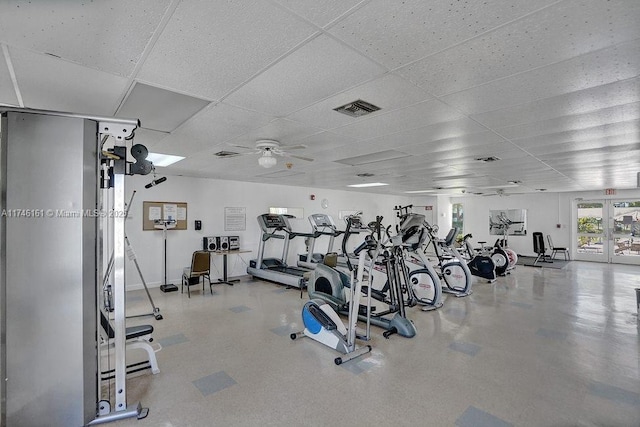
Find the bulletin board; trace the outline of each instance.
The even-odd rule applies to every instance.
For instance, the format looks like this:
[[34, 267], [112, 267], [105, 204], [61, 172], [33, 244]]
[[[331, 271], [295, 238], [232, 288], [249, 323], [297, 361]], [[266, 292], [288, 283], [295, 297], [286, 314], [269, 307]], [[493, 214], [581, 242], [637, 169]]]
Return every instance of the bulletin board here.
[[187, 203], [181, 202], [165, 202], [143, 201], [143, 230], [158, 230], [155, 226], [154, 220], [167, 220], [171, 219], [176, 220], [176, 227], [168, 229], [171, 230], [187, 230]]

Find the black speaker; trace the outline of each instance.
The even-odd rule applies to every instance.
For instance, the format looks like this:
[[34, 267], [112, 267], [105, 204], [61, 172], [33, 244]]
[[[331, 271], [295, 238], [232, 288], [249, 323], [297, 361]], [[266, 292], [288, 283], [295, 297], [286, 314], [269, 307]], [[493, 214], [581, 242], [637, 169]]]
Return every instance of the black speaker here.
[[201, 230], [202, 228], [202, 224], [201, 220], [195, 220], [195, 230]]
[[220, 250], [226, 251], [229, 250], [229, 237], [227, 236], [220, 236], [219, 239], [219, 246]]
[[210, 236], [208, 237], [203, 237], [203, 249], [207, 251], [216, 251], [220, 249], [219, 240], [219, 238], [214, 236]]

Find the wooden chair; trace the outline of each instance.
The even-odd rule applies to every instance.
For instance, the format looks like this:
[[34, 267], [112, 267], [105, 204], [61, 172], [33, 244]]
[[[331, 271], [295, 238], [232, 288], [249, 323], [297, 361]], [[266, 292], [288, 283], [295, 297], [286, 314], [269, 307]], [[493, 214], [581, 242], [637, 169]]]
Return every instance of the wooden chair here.
[[195, 251], [192, 256], [191, 266], [183, 269], [181, 292], [182, 294], [185, 284], [187, 288], [189, 299], [190, 297], [190, 286], [199, 284], [202, 279], [203, 295], [205, 288], [205, 279], [208, 280], [211, 292], [212, 294], [210, 275], [210, 253], [207, 251]]
[[568, 248], [564, 247], [558, 247], [554, 246], [552, 240], [551, 235], [547, 235], [547, 241], [549, 245], [550, 250], [552, 251], [551, 258], [551, 259], [555, 259], [556, 254], [561, 253], [563, 253], [565, 260], [565, 261], [570, 260], [570, 254]]

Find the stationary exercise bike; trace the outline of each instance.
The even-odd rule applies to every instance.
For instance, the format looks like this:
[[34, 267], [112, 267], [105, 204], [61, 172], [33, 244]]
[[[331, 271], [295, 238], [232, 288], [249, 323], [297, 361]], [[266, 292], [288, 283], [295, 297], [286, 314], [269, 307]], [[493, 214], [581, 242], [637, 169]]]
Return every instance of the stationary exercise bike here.
[[[368, 268], [370, 285], [376, 276], [383, 272], [389, 285], [388, 292], [377, 292], [369, 285], [366, 290], [367, 295], [387, 305], [388, 309], [378, 312], [361, 307], [358, 312], [361, 320], [368, 321], [373, 325], [386, 329], [382, 336], [386, 338], [395, 333], [408, 338], [415, 336], [416, 332], [414, 324], [406, 318], [405, 303], [402, 294], [401, 275], [406, 273], [405, 269], [401, 270], [398, 264], [398, 258], [393, 251], [383, 249], [381, 241], [381, 223], [382, 217], [377, 217], [376, 221], [372, 226], [374, 233], [366, 237], [369, 247], [369, 257], [372, 265]], [[323, 300], [332, 306], [335, 311], [344, 315], [348, 314], [351, 307], [345, 296], [345, 289], [350, 286], [348, 276], [343, 272], [324, 264], [320, 264], [312, 271], [307, 287], [310, 298]], [[359, 216], [347, 217], [347, 231], [352, 228], [363, 230]], [[342, 242], [342, 250], [345, 257], [347, 253], [346, 248], [349, 234], [345, 229], [345, 235]]]
[[[366, 249], [370, 247], [370, 241], [365, 241], [354, 251], [358, 256], [358, 264], [355, 276], [351, 262], [347, 259], [347, 263], [350, 273], [350, 299], [351, 303], [348, 308], [348, 318], [346, 327], [331, 305], [322, 299], [312, 299], [305, 304], [302, 310], [302, 319], [305, 327], [303, 331], [291, 334], [290, 338], [294, 340], [305, 335], [345, 355], [334, 358], [334, 363], [338, 365], [371, 352], [372, 348], [369, 344], [362, 347], [356, 347], [356, 331], [358, 319], [358, 314], [365, 260]], [[367, 305], [370, 307], [370, 300]]]
[[469, 239], [473, 237], [470, 233], [463, 236], [462, 248], [464, 249], [459, 252], [467, 261], [467, 265], [472, 275], [485, 279], [492, 283], [496, 280], [496, 267], [491, 257], [483, 255], [474, 249], [469, 240]]
[[443, 288], [443, 292], [452, 294], [457, 297], [462, 297], [467, 296], [472, 293], [472, 275], [464, 259], [453, 245], [455, 237], [458, 233], [458, 228], [452, 228], [444, 239], [437, 238], [438, 226], [436, 225], [431, 226], [426, 222], [424, 223], [430, 242], [424, 250], [415, 252], [425, 265], [429, 262], [424, 253], [428, 248], [429, 244], [432, 244], [438, 263], [441, 281], [446, 285]]

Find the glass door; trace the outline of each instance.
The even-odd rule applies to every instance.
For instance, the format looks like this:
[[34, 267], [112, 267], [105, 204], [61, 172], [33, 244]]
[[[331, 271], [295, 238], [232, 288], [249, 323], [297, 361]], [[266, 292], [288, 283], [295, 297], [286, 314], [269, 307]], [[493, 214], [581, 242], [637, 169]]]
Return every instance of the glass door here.
[[604, 200], [602, 201], [581, 201], [577, 203], [576, 233], [577, 239], [577, 250], [575, 258], [580, 260], [640, 265], [640, 201], [612, 200]]

